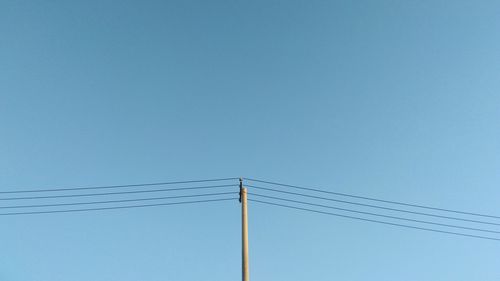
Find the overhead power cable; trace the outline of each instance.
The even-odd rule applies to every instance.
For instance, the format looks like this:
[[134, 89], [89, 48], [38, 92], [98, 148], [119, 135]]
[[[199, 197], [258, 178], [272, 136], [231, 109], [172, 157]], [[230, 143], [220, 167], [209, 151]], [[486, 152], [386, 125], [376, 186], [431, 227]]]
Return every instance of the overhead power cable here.
[[400, 209], [394, 208], [385, 207], [371, 204], [367, 204], [349, 201], [330, 198], [299, 193], [269, 188], [252, 185], [245, 185], [252, 188], [270, 191], [298, 196], [318, 199], [348, 204], [353, 205], [368, 207], [399, 212], [426, 216], [454, 220], [470, 222], [482, 224], [493, 225], [500, 226], [500, 223], [496, 223], [476, 220], [447, 216], [435, 214], [419, 212]]
[[20, 190], [0, 191], [0, 194], [7, 194], [26, 193], [49, 192], [68, 191], [85, 190], [106, 189], [110, 189], [131, 187], [154, 186], [182, 184], [212, 182], [236, 180], [239, 178], [219, 178], [217, 179], [204, 179], [198, 180], [178, 181], [162, 182], [146, 183], [132, 184], [120, 185], [98, 186], [79, 187], [69, 188], [42, 189], [24, 190]]
[[405, 206], [427, 209], [439, 211], [456, 213], [460, 214], [476, 216], [491, 218], [500, 219], [500, 216], [491, 215], [478, 213], [455, 210], [428, 206], [408, 203], [401, 202], [381, 199], [371, 197], [361, 196], [351, 194], [336, 192], [329, 191], [315, 188], [304, 187], [275, 182], [249, 178], [243, 178], [246, 180], [250, 181], [263, 183], [280, 186], [293, 188], [298, 189], [318, 192], [322, 193], [335, 195], [347, 197], [367, 200], [385, 203], [395, 204]]
[[123, 209], [140, 208], [162, 206], [177, 205], [202, 203], [223, 201], [236, 200], [236, 196], [231, 198], [209, 199], [205, 200], [189, 201], [177, 202], [161, 203], [151, 204], [135, 205], [123, 206], [103, 207], [80, 209], [55, 210], [47, 211], [42, 211], [20, 212], [4, 213], [0, 213], [0, 216], [5, 216], [26, 215], [45, 214], [62, 213], [81, 212], [110, 210]]
[[413, 219], [394, 216], [380, 214], [369, 212], [360, 211], [349, 209], [336, 207], [325, 205], [301, 201], [282, 198], [253, 193], [248, 193], [249, 195], [261, 197], [271, 199], [295, 203], [324, 208], [332, 209], [354, 213], [374, 216], [392, 219], [402, 220], [406, 221], [439, 226], [454, 228], [483, 232], [494, 233], [500, 233], [500, 231], [498, 231], [476, 228], [469, 227], [440, 223]]
[[181, 191], [188, 190], [213, 189], [215, 188], [234, 187], [238, 185], [233, 184], [227, 184], [225, 185], [213, 185], [207, 186], [185, 187], [177, 188], [157, 189], [149, 190], [127, 191], [113, 192], [99, 193], [77, 194], [54, 195], [40, 196], [13, 197], [1, 198], [0, 197], [0, 201], [17, 200], [45, 199], [62, 198], [86, 197], [101, 196], [114, 195], [137, 194], [159, 192]]
[[357, 220], [376, 223], [401, 227], [414, 229], [441, 233], [454, 235], [468, 237], [483, 239], [489, 240], [500, 241], [500, 239], [491, 237], [476, 235], [447, 231], [421, 227], [402, 224], [388, 222], [370, 219], [352, 216], [339, 214], [316, 210], [293, 206], [283, 204], [264, 201], [253, 199], [247, 199], [250, 201], [270, 205], [293, 209], [322, 214], [340, 217]]
[[186, 198], [202, 197], [211, 196], [216, 196], [232, 194], [238, 194], [238, 192], [221, 192], [219, 193], [210, 193], [190, 195], [172, 196], [156, 197], [133, 199], [112, 200], [102, 201], [83, 202], [67, 203], [48, 204], [26, 205], [4, 206], [0, 206], [0, 209], [9, 209], [30, 208], [54, 207], [67, 206], [90, 205], [99, 204], [119, 203], [132, 202], [137, 202], [157, 200], [175, 199]]

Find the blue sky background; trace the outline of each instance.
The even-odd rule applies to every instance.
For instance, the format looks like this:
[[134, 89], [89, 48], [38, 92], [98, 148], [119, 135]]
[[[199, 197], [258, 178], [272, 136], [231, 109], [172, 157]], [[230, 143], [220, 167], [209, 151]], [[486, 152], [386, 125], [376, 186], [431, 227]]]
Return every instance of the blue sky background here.
[[[254, 177], [382, 198], [500, 215], [500, 178], [500, 4], [496, 1], [77, 1], [6, 1], [0, 3], [0, 190], [115, 184], [235, 176]], [[240, 276], [240, 231], [238, 202], [104, 212], [0, 218], [0, 280], [17, 281], [239, 280]], [[500, 280], [500, 243], [403, 229], [252, 204], [250, 210], [251, 280], [472, 280]]]

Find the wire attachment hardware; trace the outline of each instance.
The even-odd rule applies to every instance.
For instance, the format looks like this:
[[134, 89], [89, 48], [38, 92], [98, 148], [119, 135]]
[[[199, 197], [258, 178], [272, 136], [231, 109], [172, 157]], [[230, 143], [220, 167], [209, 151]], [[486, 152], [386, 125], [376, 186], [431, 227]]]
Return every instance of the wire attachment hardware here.
[[242, 178], [239, 178], [239, 201], [241, 204], [242, 200], [242, 188], [243, 190]]

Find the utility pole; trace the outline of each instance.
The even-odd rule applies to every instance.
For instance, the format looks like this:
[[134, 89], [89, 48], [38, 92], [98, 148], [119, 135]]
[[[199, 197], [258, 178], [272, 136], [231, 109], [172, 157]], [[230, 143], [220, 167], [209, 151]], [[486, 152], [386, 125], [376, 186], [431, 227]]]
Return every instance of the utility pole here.
[[242, 212], [242, 281], [249, 281], [249, 264], [248, 241], [248, 224], [247, 201], [247, 189], [243, 187], [243, 183], [242, 178], [239, 179], [240, 183], [239, 185], [240, 189], [240, 200], [242, 208], [241, 210]]

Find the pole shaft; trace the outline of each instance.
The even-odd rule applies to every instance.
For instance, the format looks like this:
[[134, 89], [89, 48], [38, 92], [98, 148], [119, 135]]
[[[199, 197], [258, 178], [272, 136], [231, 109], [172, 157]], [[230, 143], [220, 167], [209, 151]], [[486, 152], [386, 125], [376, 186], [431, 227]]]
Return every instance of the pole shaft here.
[[249, 281], [249, 269], [248, 236], [248, 224], [247, 201], [247, 189], [240, 185], [240, 191], [242, 211], [242, 281]]

